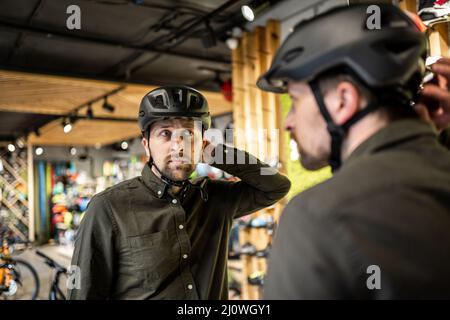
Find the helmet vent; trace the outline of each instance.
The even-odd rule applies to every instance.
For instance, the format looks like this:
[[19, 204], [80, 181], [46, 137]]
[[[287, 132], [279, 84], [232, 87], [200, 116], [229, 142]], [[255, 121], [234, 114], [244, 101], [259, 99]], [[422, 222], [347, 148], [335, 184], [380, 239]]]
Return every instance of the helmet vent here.
[[174, 103], [181, 103], [182, 101], [182, 90], [175, 90], [173, 94]]
[[155, 106], [158, 108], [163, 108], [164, 106], [164, 100], [162, 95], [157, 95], [155, 98]]
[[304, 50], [304, 48], [303, 47], [299, 47], [294, 49], [293, 49], [286, 53], [284, 57], [283, 56], [283, 61], [287, 63], [291, 62], [293, 60], [299, 56]]
[[377, 50], [386, 52], [386, 51], [390, 53], [395, 55], [399, 55], [417, 47], [417, 43], [413, 41], [394, 41], [396, 42], [378, 43], [378, 44], [374, 46]]
[[191, 109], [195, 109], [197, 108], [198, 100], [196, 96], [192, 95], [190, 97], [189, 108]]

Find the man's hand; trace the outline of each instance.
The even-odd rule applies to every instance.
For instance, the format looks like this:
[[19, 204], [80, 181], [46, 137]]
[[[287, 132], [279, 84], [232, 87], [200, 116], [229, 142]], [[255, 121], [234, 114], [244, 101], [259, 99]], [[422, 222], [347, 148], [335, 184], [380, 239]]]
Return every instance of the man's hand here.
[[[422, 97], [416, 105], [416, 109], [423, 119], [432, 122], [439, 131], [448, 128], [450, 125], [450, 58], [443, 57], [431, 66], [432, 71], [438, 76], [438, 85], [432, 84], [427, 84], [421, 92]], [[434, 108], [428, 103], [425, 101], [433, 101], [438, 103], [438, 107]]]
[[214, 152], [216, 146], [208, 140], [204, 140], [203, 143], [202, 154], [200, 162], [208, 164], [211, 164], [213, 161], [215, 155]]

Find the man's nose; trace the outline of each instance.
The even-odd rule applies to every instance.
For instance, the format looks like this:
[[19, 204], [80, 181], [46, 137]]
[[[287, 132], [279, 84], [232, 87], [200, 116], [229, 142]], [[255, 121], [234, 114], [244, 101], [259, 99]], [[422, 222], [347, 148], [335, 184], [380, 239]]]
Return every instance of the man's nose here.
[[172, 139], [171, 147], [172, 151], [180, 153], [181, 152], [184, 150], [186, 142], [187, 142], [186, 139], [183, 139], [183, 136], [179, 135], [180, 136], [173, 136]]
[[183, 139], [173, 139], [171, 146], [173, 150], [177, 151], [179, 150], [183, 150], [184, 146], [184, 142]]
[[284, 129], [287, 131], [291, 131], [293, 127], [293, 118], [291, 110], [286, 117], [285, 121], [284, 122]]

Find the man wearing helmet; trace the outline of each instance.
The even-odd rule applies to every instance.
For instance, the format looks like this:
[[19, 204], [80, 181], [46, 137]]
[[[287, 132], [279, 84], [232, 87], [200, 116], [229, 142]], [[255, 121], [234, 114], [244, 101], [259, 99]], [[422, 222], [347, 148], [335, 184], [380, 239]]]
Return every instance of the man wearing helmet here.
[[[265, 290], [265, 297], [271, 299], [347, 299], [450, 298], [450, 152], [438, 143], [437, 130], [417, 115], [424, 112], [443, 130], [450, 124], [448, 87], [428, 86], [418, 95], [424, 72], [424, 55], [426, 51], [426, 38], [399, 8], [381, 4], [381, 29], [366, 28], [367, 6], [358, 5], [338, 8], [299, 24], [278, 51], [270, 68], [257, 82], [261, 89], [274, 92], [288, 92], [292, 99], [292, 107], [284, 125], [298, 145], [302, 164], [308, 169], [318, 169], [330, 164], [335, 175], [331, 179], [304, 192], [292, 199], [285, 209], [275, 236]], [[450, 78], [450, 72], [438, 71], [443, 65], [450, 69], [448, 61], [443, 60], [432, 69]], [[433, 108], [419, 101], [432, 101], [435, 97], [442, 103]]]
[[[200, 92], [186, 86], [165, 86], [151, 91], [142, 99], [138, 121], [143, 137], [143, 145], [149, 157], [148, 164], [143, 168], [142, 176], [123, 182], [96, 195], [91, 201], [77, 235], [72, 264], [79, 267], [79, 282], [69, 292], [69, 299], [227, 299], [227, 276], [226, 269], [229, 232], [234, 219], [273, 204], [285, 196], [291, 186], [288, 179], [247, 153], [222, 144], [214, 145], [204, 140], [203, 133], [209, 128], [211, 120], [206, 99]], [[212, 164], [216, 167], [240, 178], [238, 182], [215, 181], [205, 177], [190, 182], [189, 177], [200, 160]], [[220, 159], [230, 159], [230, 155], [234, 158], [245, 159], [245, 164], [221, 163]], [[261, 169], [270, 174], [261, 175]]]

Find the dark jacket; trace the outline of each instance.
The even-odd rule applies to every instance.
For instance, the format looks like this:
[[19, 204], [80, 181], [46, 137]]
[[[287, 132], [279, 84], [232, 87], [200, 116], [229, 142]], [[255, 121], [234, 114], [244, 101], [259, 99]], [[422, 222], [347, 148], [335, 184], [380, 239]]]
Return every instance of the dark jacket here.
[[[77, 235], [72, 264], [80, 267], [81, 275], [81, 288], [69, 291], [69, 299], [227, 299], [227, 275], [226, 271], [228, 238], [233, 219], [250, 213], [273, 204], [286, 195], [290, 187], [290, 181], [281, 174], [261, 175], [261, 168], [272, 169], [259, 161], [255, 164], [248, 164], [248, 154], [233, 148], [223, 149], [223, 144], [216, 147], [216, 153], [221, 152], [224, 158], [238, 154], [247, 158], [247, 164], [215, 164], [214, 166], [240, 178], [238, 182], [215, 181], [204, 178], [199, 179], [178, 196], [171, 195], [166, 186], [146, 165], [141, 176], [121, 183], [98, 194], [91, 200]], [[202, 200], [200, 185], [208, 196], [207, 201]]]
[[[450, 152], [438, 143], [437, 137], [428, 124], [412, 119], [395, 122], [382, 129], [360, 145], [331, 179], [296, 196], [285, 208], [275, 238], [269, 265], [265, 299], [384, 299], [435, 298], [450, 298]], [[381, 275], [379, 283], [374, 277]], [[382, 288], [373, 287], [378, 283]]]

